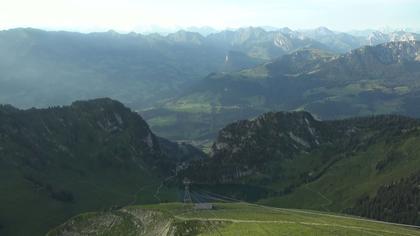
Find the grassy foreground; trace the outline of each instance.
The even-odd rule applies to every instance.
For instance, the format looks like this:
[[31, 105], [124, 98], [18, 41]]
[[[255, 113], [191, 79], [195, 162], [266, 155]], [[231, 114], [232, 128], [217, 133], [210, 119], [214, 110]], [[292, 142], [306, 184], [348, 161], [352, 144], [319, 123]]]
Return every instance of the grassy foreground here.
[[214, 210], [194, 210], [192, 206], [178, 203], [128, 207], [118, 210], [109, 212], [89, 213], [77, 216], [48, 233], [49, 236], [70, 234], [81, 235], [289, 235], [343, 235], [347, 236], [374, 235], [405, 235], [409, 236], [420, 235], [420, 230], [399, 225], [352, 217], [309, 211], [274, 208], [242, 203], [217, 203]]

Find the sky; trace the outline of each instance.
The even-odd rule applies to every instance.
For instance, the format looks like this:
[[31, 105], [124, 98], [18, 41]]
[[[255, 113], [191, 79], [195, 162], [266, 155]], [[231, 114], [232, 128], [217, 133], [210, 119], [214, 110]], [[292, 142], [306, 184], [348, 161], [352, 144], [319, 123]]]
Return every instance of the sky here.
[[191, 26], [209, 26], [216, 29], [235, 28], [251, 26], [261, 26], [288, 27], [294, 29], [306, 29], [324, 26], [334, 30], [342, 31], [391, 28], [396, 29], [409, 28], [420, 29], [420, 0], [151, 0], [120, 0], [116, 1], [104, 0], [0, 0], [0, 29], [7, 29], [21, 27], [30, 27], [51, 30], [67, 30], [85, 32], [115, 30], [119, 32], [140, 32], [180, 28], [185, 28]]

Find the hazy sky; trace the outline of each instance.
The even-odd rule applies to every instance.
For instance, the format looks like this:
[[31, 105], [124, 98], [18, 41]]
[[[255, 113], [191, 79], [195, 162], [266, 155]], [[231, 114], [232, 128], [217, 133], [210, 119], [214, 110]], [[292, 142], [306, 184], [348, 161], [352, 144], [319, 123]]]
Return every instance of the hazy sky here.
[[397, 28], [420, 28], [420, 0], [154, 0], [150, 1], [142, 0], [118, 0], [114, 1], [106, 0], [0, 0], [0, 28], [31, 27], [47, 29], [56, 29], [86, 31], [101, 31], [111, 29], [123, 32], [128, 31], [142, 31], [147, 30], [152, 26], [159, 26], [165, 28], [195, 26], [209, 26], [219, 29], [246, 26], [268, 26], [283, 27], [287, 26], [293, 29], [313, 28], [319, 26], [326, 26], [333, 29], [345, 31], [353, 29], [382, 28], [386, 27]]

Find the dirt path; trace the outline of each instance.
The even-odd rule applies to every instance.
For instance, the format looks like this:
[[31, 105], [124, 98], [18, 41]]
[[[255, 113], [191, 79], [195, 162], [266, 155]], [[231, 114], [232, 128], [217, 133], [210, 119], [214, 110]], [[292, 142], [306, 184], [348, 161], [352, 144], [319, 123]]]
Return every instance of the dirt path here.
[[218, 218], [209, 218], [189, 217], [175, 216], [175, 218], [180, 220], [187, 221], [191, 221], [191, 220], [208, 222], [211, 221], [225, 222], [236, 223], [246, 223], [269, 224], [297, 224], [309, 226], [316, 226], [331, 227], [349, 229], [360, 231], [368, 231], [372, 233], [374, 232], [379, 233], [384, 233], [398, 235], [412, 236], [416, 236], [416, 234], [412, 234], [408, 233], [385, 230], [375, 229], [363, 227], [353, 226], [334, 224], [319, 223], [309, 222], [289, 221], [275, 220], [242, 220], [238, 219]]

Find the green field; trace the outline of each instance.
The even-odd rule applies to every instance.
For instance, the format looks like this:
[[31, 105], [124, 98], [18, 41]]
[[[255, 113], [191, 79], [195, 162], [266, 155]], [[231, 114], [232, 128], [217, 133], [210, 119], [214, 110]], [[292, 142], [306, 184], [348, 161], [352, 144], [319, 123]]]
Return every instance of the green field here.
[[373, 235], [420, 235], [420, 230], [400, 225], [341, 215], [336, 215], [312, 211], [275, 208], [245, 203], [216, 203], [213, 210], [196, 210], [190, 205], [184, 205], [180, 203], [170, 203], [166, 204], [128, 207], [116, 211], [95, 213], [89, 213], [77, 216], [52, 231], [47, 235], [63, 235], [64, 232], [85, 235], [217, 235], [326, 235], [344, 235], [348, 236]]

